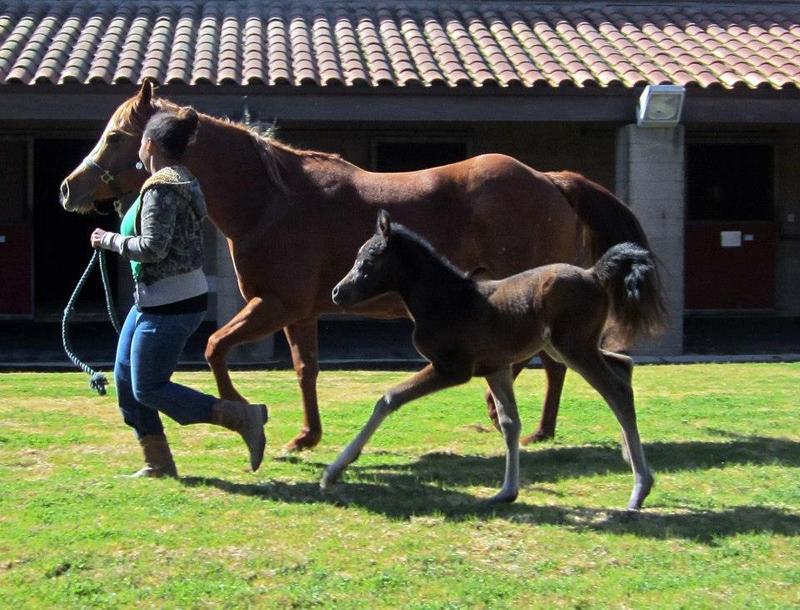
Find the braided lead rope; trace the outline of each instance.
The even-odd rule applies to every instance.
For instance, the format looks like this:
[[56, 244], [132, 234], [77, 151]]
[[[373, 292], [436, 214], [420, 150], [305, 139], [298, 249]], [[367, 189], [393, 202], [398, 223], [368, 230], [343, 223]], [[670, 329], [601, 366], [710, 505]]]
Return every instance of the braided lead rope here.
[[117, 335], [121, 333], [121, 326], [113, 301], [113, 297], [108, 276], [107, 261], [104, 250], [99, 249], [94, 251], [100, 255], [98, 257], [101, 274], [101, 278], [104, 290], [107, 313]]
[[106, 265], [104, 251], [96, 248], [86, 268], [80, 278], [64, 310], [62, 321], [62, 344], [67, 355], [72, 362], [90, 376], [89, 386], [97, 391], [99, 395], [106, 395], [106, 388], [108, 381], [105, 375], [93, 369], [87, 364], [80, 360], [73, 352], [68, 330], [69, 322], [75, 310], [74, 306], [95, 265], [99, 262], [104, 289], [107, 309], [115, 330], [119, 335], [120, 329], [119, 322], [114, 309]]

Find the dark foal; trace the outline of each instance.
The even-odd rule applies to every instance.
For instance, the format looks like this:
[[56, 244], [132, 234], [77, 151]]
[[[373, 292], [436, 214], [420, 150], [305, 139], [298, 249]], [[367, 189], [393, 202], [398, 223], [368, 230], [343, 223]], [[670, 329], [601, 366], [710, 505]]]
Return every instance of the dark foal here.
[[600, 348], [604, 332], [611, 327], [622, 342], [629, 342], [641, 331], [653, 333], [660, 327], [664, 312], [656, 269], [648, 251], [628, 242], [611, 247], [590, 270], [564, 264], [545, 265], [501, 280], [475, 281], [449, 263], [425, 241], [402, 225], [392, 224], [386, 211], [379, 214], [376, 234], [361, 247], [352, 269], [333, 290], [332, 296], [336, 305], [349, 306], [389, 292], [400, 294], [415, 324], [413, 340], [417, 350], [431, 363], [408, 380], [387, 391], [377, 403], [367, 424], [325, 471], [321, 483], [323, 488], [335, 482], [350, 463], [355, 461], [373, 433], [390, 413], [418, 397], [469, 381], [474, 376], [485, 376], [494, 397], [507, 449], [504, 485], [490, 502], [512, 502], [518, 495], [520, 422], [513, 390], [513, 366], [542, 351], [582, 375], [608, 403], [622, 428], [624, 446], [634, 474], [634, 486], [627, 508], [640, 509], [654, 482], [647, 465], [637, 427], [631, 383], [632, 363], [629, 357]]

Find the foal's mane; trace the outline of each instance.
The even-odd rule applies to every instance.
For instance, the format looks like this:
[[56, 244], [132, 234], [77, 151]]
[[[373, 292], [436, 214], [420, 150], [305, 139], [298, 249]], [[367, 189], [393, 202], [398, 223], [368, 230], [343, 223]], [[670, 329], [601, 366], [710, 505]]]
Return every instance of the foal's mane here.
[[469, 276], [469, 274], [457, 267], [448, 259], [440, 253], [425, 239], [407, 227], [398, 223], [392, 222], [391, 227], [392, 234], [390, 239], [394, 239], [398, 237], [404, 242], [423, 252], [440, 265], [459, 279], [464, 280], [471, 284], [475, 284], [475, 280]]
[[[281, 170], [285, 168], [285, 156], [333, 161], [342, 161], [340, 155], [318, 151], [298, 149], [280, 141], [275, 137], [273, 127], [265, 130], [226, 118], [219, 118], [203, 113], [198, 113], [201, 118], [212, 124], [241, 133], [249, 137], [258, 153], [272, 182], [283, 191], [288, 190]], [[121, 104], [112, 117], [118, 126], [131, 126], [139, 132], [143, 131], [148, 119], [155, 113], [163, 111], [177, 111], [182, 107], [166, 98], [155, 98], [151, 100], [152, 113], [145, 115], [137, 107], [137, 97], [134, 96]]]

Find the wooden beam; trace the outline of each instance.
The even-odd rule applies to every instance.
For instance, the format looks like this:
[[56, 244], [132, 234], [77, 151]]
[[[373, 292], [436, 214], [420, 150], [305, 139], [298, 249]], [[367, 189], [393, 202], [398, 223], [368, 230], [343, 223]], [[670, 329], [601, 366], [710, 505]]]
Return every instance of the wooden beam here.
[[[573, 122], [627, 124], [634, 121], [638, 90], [616, 89], [523, 90], [517, 89], [366, 89], [358, 91], [314, 87], [293, 89], [280, 87], [162, 87], [158, 93], [181, 104], [190, 104], [202, 111], [219, 116], [241, 117], [245, 95], [250, 112], [262, 121], [276, 118], [281, 122], [443, 122]], [[118, 105], [136, 90], [132, 87], [57, 87], [42, 91], [30, 86], [9, 87], [0, 96], [0, 120], [8, 126], [33, 126], [37, 123], [71, 125], [89, 122], [104, 122]], [[744, 123], [751, 124], [800, 123], [800, 92], [707, 91], [691, 89], [687, 93], [682, 124]]]

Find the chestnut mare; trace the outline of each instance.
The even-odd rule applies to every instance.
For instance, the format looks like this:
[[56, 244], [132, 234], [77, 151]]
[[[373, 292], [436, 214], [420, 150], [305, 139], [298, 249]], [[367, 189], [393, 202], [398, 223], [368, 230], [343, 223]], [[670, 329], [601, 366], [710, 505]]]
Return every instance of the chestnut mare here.
[[[365, 171], [332, 154], [295, 150], [272, 139], [265, 139], [246, 127], [201, 114], [196, 142], [188, 149], [184, 164], [199, 178], [207, 200], [209, 217], [227, 239], [245, 306], [210, 338], [205, 352], [222, 398], [242, 400], [231, 380], [225, 358], [236, 345], [260, 339], [284, 328], [304, 402], [304, 428], [286, 447], [297, 450], [317, 445], [322, 433], [316, 394], [318, 363], [317, 320], [320, 314], [345, 311], [381, 318], [407, 317], [406, 309], [397, 297], [384, 297], [355, 308], [338, 308], [330, 300], [330, 290], [347, 269], [363, 235], [372, 229], [375, 212], [382, 207], [430, 240], [432, 244], [462, 268], [482, 277], [503, 277], [544, 263], [565, 262], [589, 265], [612, 245], [622, 242], [635, 242], [647, 248], [647, 240], [634, 214], [607, 190], [579, 175], [567, 172], [540, 173], [509, 157], [497, 154], [482, 155], [455, 164], [414, 172], [386, 174]], [[147, 175], [134, 169], [144, 124], [157, 111], [178, 108], [167, 100], [154, 97], [151, 81], [145, 81], [138, 93], [117, 107], [91, 154], [62, 182], [60, 200], [65, 210], [91, 212], [99, 201], [137, 192]], [[566, 368], [542, 353], [548, 386], [539, 430], [527, 440], [552, 437]], [[526, 363], [519, 363], [514, 369], [517, 374]], [[491, 414], [494, 404], [487, 394]]]
[[637, 427], [632, 386], [632, 359], [599, 347], [608, 321], [613, 321], [616, 339], [628, 344], [639, 332], [656, 333], [662, 326], [664, 310], [657, 270], [648, 252], [633, 243], [613, 245], [590, 270], [561, 263], [540, 267], [499, 280], [475, 281], [450, 263], [414, 232], [392, 223], [386, 211], [380, 211], [376, 233], [361, 248], [352, 269], [331, 292], [337, 305], [349, 307], [389, 292], [400, 295], [414, 322], [413, 345], [431, 363], [412, 377], [387, 391], [377, 403], [367, 424], [324, 472], [321, 485], [324, 489], [336, 481], [348, 465], [357, 459], [369, 439], [388, 415], [414, 399], [466, 382], [474, 376], [485, 376], [494, 398], [506, 446], [506, 464], [503, 488], [489, 502], [513, 502], [518, 495], [520, 422], [514, 395], [512, 366], [542, 351], [576, 371], [607, 401], [622, 428], [624, 445], [634, 474], [634, 485], [627, 509], [639, 510], [654, 481], [647, 466]]

